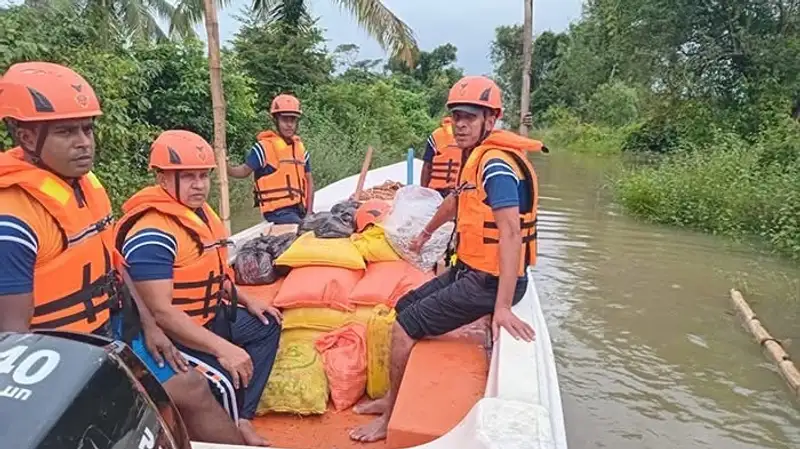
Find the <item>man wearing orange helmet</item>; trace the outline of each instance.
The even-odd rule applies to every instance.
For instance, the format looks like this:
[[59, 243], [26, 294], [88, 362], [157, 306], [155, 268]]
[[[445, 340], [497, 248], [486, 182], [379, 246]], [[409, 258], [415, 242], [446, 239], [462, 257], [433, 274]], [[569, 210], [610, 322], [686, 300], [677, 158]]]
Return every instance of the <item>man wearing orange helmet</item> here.
[[356, 412], [381, 414], [376, 420], [350, 432], [351, 439], [363, 442], [377, 441], [386, 437], [388, 424], [408, 359], [415, 342], [422, 338], [444, 334], [492, 313], [492, 330], [494, 338], [498, 338], [502, 327], [516, 339], [533, 341], [534, 329], [512, 312], [511, 307], [522, 299], [527, 288], [526, 269], [536, 263], [536, 211], [538, 204], [537, 177], [524, 152], [542, 150], [542, 143], [506, 131], [494, 130], [495, 123], [502, 115], [501, 91], [492, 80], [479, 76], [467, 76], [456, 83], [450, 90], [447, 105], [452, 114], [455, 140], [467, 157], [460, 174], [458, 187], [442, 203], [434, 216], [412, 243], [412, 248], [419, 249], [442, 224], [455, 218], [457, 240], [456, 247], [457, 263], [452, 269], [411, 292], [399, 300], [396, 307], [398, 313], [392, 332], [390, 390], [384, 398], [356, 406]]
[[[171, 130], [162, 133], [151, 146], [150, 166], [156, 173], [157, 184], [140, 190], [124, 203], [122, 217], [115, 228], [115, 248], [123, 255], [135, 287], [158, 323], [174, 341], [188, 361], [202, 370], [213, 384], [219, 400], [238, 425], [244, 439], [251, 445], [267, 445], [255, 430], [251, 422], [275, 360], [280, 333], [280, 312], [269, 305], [251, 299], [236, 290], [228, 260], [227, 247], [230, 243], [226, 229], [217, 215], [206, 202], [210, 189], [210, 172], [216, 166], [213, 149], [202, 137], [189, 131]], [[168, 379], [176, 373], [166, 366], [157, 372], [162, 379]]]
[[423, 157], [423, 165], [421, 173], [421, 186], [437, 190], [444, 198], [456, 187], [462, 163], [463, 152], [456, 143], [454, 137], [452, 117], [448, 116], [442, 120], [441, 124], [429, 137], [426, 143], [426, 150]]
[[110, 201], [99, 179], [91, 171], [95, 157], [94, 118], [102, 114], [97, 96], [85, 79], [67, 67], [44, 62], [28, 62], [12, 65], [0, 79], [0, 114], [18, 147], [0, 155], [0, 332], [48, 329], [95, 334], [125, 340], [152, 370], [166, 362], [182, 373], [163, 385], [180, 410], [192, 438], [206, 441], [235, 443], [242, 441], [234, 426], [233, 434], [217, 421], [226, 415], [219, 405], [217, 416], [207, 406], [216, 404], [203, 376], [188, 369], [178, 351], [157, 325], [146, 307], [136, 298], [132, 300], [112, 262], [113, 244], [111, 238], [112, 213]]
[[282, 94], [273, 99], [270, 110], [277, 132], [269, 130], [258, 134], [256, 143], [251, 149], [244, 164], [236, 166], [228, 165], [228, 175], [238, 178], [246, 178], [252, 173], [254, 177], [254, 205], [259, 208], [265, 220], [277, 224], [299, 224], [308, 213], [313, 212], [313, 204], [314, 188], [309, 156], [300, 138], [296, 133], [299, 120], [302, 114], [299, 100], [292, 95]]

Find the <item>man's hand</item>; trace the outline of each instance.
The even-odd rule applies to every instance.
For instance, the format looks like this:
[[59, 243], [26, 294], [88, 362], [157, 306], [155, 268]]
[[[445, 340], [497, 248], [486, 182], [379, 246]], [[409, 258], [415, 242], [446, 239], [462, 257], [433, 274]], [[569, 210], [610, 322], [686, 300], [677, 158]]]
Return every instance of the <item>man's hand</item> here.
[[148, 326], [143, 328], [145, 343], [147, 349], [158, 365], [163, 368], [165, 359], [171, 368], [176, 372], [188, 372], [189, 366], [187, 362], [171, 341], [158, 326]]
[[416, 236], [410, 243], [409, 248], [411, 252], [420, 253], [423, 246], [429, 240], [431, 236], [423, 231]]
[[527, 342], [533, 341], [535, 337], [534, 329], [529, 325], [514, 315], [510, 308], [501, 307], [495, 310], [493, 315], [492, 324], [493, 339], [496, 341], [499, 336], [501, 327], [506, 329], [517, 341], [521, 338]]
[[230, 373], [233, 383], [235, 389], [239, 389], [241, 384], [243, 388], [248, 385], [252, 377], [253, 371], [253, 363], [248, 353], [243, 349], [233, 344], [228, 343], [225, 348], [223, 353], [217, 356], [219, 363]]
[[273, 317], [279, 325], [282, 321], [282, 314], [280, 310], [269, 304], [264, 301], [248, 301], [246, 306], [248, 311], [262, 321], [264, 325], [268, 325], [269, 321], [266, 315], [267, 314]]

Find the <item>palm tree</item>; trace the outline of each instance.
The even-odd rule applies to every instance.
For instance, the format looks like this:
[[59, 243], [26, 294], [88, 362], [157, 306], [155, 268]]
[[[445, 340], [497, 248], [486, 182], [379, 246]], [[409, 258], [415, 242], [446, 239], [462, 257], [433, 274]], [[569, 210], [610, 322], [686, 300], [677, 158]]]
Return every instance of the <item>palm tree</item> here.
[[[194, 34], [192, 21], [183, 16], [182, 7], [184, 0], [176, 7], [168, 0], [25, 0], [26, 5], [32, 7], [44, 7], [76, 9], [86, 16], [92, 18], [95, 23], [104, 25], [96, 27], [102, 32], [110, 32], [131, 40], [161, 40], [171, 38], [184, 38]], [[159, 19], [170, 24], [169, 29], [165, 31], [159, 24]]]
[[[412, 29], [386, 7], [381, 0], [331, 0], [342, 8], [349, 11], [353, 15], [360, 26], [378, 42], [382, 49], [389, 52], [392, 57], [403, 61], [413, 67], [419, 50]], [[310, 22], [309, 5], [309, 0], [253, 0], [252, 8], [253, 12], [262, 16], [285, 22], [295, 27], [302, 26]]]

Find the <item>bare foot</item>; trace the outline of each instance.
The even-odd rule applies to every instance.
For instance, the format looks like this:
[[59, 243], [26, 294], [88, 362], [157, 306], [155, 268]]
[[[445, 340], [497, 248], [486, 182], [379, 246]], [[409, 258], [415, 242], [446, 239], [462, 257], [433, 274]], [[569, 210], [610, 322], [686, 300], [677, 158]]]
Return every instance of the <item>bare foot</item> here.
[[269, 447], [270, 443], [265, 439], [259, 435], [255, 429], [250, 421], [245, 419], [239, 419], [239, 430], [242, 436], [245, 441], [246, 445], [250, 446], [265, 447]]
[[365, 401], [361, 402], [353, 407], [353, 410], [356, 414], [379, 415], [383, 414], [388, 408], [386, 397], [377, 399]]
[[363, 442], [373, 442], [385, 439], [387, 435], [387, 431], [389, 419], [389, 415], [385, 413], [366, 425], [358, 427], [350, 431], [350, 438], [356, 441]]

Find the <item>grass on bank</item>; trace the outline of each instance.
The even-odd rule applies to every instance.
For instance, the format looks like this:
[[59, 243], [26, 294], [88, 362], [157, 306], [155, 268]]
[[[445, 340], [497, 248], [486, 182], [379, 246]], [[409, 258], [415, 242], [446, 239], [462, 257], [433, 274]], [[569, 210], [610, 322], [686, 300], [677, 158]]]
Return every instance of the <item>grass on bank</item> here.
[[[685, 227], [738, 239], [760, 239], [777, 252], [794, 260], [800, 260], [800, 125], [788, 119], [754, 137], [753, 142], [746, 142], [735, 134], [716, 131], [708, 142], [701, 144], [684, 143], [671, 153], [648, 158], [649, 163], [627, 163], [626, 168], [615, 174], [614, 185], [615, 198], [631, 214], [648, 221]], [[635, 125], [616, 128], [562, 121], [549, 128], [536, 130], [531, 133], [556, 150], [607, 155], [622, 155], [622, 150]]]

